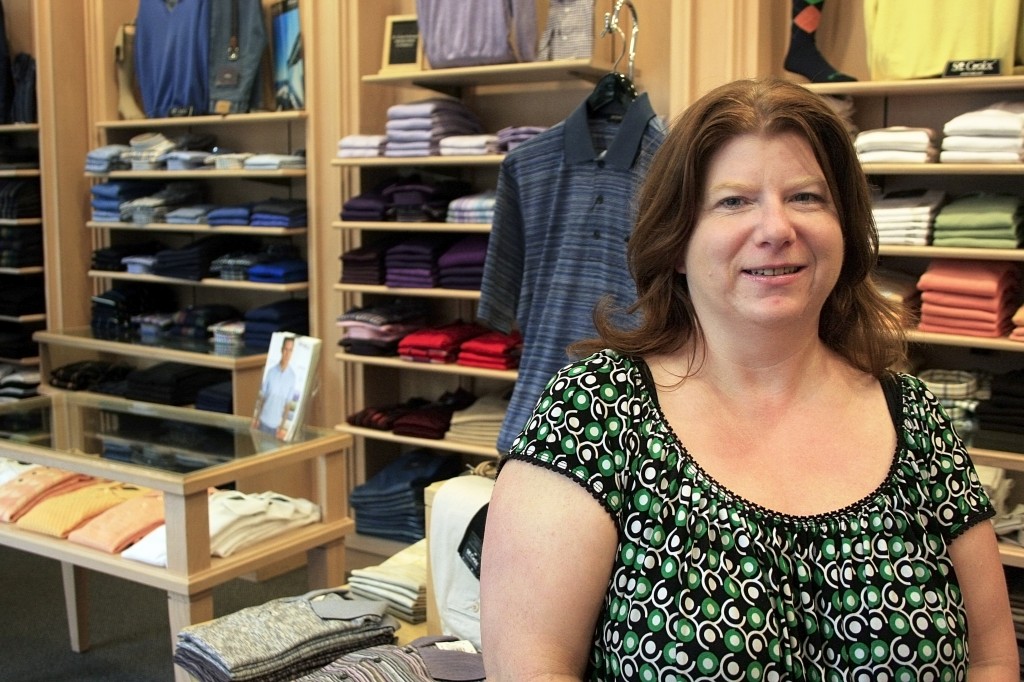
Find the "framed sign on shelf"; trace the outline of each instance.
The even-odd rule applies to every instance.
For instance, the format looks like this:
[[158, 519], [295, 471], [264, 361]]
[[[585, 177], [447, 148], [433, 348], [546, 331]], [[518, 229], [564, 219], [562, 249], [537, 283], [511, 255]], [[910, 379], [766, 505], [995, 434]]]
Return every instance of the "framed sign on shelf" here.
[[423, 66], [423, 47], [420, 39], [416, 15], [394, 15], [386, 17], [383, 51], [381, 67], [381, 72], [408, 71], [422, 70]]

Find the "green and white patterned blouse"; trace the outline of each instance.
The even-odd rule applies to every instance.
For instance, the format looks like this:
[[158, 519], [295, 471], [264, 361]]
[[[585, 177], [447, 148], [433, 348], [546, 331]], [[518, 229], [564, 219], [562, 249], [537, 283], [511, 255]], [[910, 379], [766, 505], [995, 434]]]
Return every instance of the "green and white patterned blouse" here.
[[549, 383], [523, 433], [516, 440], [508, 457], [544, 466], [579, 482], [612, 515], [620, 538], [608, 592], [596, 629], [588, 670], [589, 680], [727, 681], [788, 680], [959, 680], [965, 678], [968, 658], [966, 615], [947, 547], [961, 533], [994, 513], [965, 449], [934, 396], [916, 377], [899, 374], [891, 384], [899, 443], [884, 483], [862, 500], [833, 512], [808, 516], [788, 516], [751, 503], [720, 485], [695, 463], [660, 411], [647, 364], [606, 350], [562, 369]]

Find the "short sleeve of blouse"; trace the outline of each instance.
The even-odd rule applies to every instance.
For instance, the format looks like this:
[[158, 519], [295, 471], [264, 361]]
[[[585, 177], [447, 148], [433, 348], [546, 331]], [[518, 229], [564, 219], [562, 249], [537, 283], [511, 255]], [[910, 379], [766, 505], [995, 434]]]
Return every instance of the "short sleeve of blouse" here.
[[995, 512], [967, 451], [939, 400], [919, 378], [902, 374], [903, 394], [903, 412], [900, 433], [901, 445], [909, 450], [919, 472], [921, 502], [923, 508], [928, 510], [942, 535], [948, 540], [952, 540], [979, 522], [992, 517]]
[[638, 451], [637, 443], [629, 443], [637, 438], [636, 421], [640, 407], [638, 375], [632, 362], [609, 351], [602, 351], [563, 368], [549, 381], [524, 429], [515, 440], [506, 458], [530, 462], [564, 475], [580, 484], [614, 517], [622, 506], [621, 475], [627, 467], [627, 453]]

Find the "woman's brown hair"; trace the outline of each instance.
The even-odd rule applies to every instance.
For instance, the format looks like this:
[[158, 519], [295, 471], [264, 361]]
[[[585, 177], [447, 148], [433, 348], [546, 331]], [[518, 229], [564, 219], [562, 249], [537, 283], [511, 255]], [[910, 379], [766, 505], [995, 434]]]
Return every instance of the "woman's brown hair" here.
[[[743, 134], [773, 135], [791, 131], [807, 139], [827, 180], [843, 232], [844, 258], [838, 281], [823, 306], [818, 333], [824, 343], [855, 366], [876, 376], [905, 359], [906, 349], [899, 306], [885, 299], [868, 277], [877, 260], [878, 239], [872, 215], [870, 193], [847, 128], [825, 99], [801, 86], [778, 79], [735, 80], [706, 93], [678, 117], [655, 157], [636, 198], [637, 218], [628, 247], [628, 260], [639, 298], [626, 311], [640, 320], [633, 326], [619, 324], [620, 313], [603, 301], [594, 312], [599, 338], [572, 345], [571, 351], [580, 356], [605, 347], [633, 356], [673, 352], [688, 346], [695, 353], [702, 331], [692, 305], [685, 276], [675, 271], [697, 225], [709, 165], [716, 152], [732, 139]], [[700, 360], [692, 357], [691, 372]]]

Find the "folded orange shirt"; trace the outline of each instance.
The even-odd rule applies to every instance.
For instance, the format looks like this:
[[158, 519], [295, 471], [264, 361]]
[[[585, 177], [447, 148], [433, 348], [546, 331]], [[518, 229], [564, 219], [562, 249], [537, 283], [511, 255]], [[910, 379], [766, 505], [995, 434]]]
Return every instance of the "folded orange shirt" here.
[[16, 521], [33, 507], [50, 495], [71, 491], [89, 484], [96, 480], [92, 477], [52, 467], [42, 466], [30, 469], [0, 487], [0, 520], [8, 523]]
[[952, 334], [990, 338], [997, 338], [1005, 336], [1009, 330], [1007, 329], [981, 330], [968, 328], [961, 326], [938, 324], [933, 323], [922, 320], [918, 325], [918, 330], [928, 332]]
[[994, 312], [1000, 311], [1007, 301], [1003, 298], [990, 296], [977, 296], [934, 290], [926, 290], [921, 293], [921, 299], [923, 303], [933, 303], [944, 306]]
[[972, 320], [985, 322], [992, 324], [1004, 322], [1010, 319], [1015, 306], [1011, 305], [1004, 305], [1000, 310], [992, 311], [941, 305], [929, 302], [923, 302], [921, 308], [921, 315], [931, 315], [966, 320]]
[[918, 288], [923, 291], [936, 290], [979, 296], [1000, 296], [1009, 290], [1019, 287], [1020, 279], [1016, 263], [1005, 261], [983, 261], [949, 260], [932, 260], [918, 281]]
[[127, 500], [145, 493], [148, 489], [125, 483], [105, 480], [97, 480], [89, 484], [72, 491], [49, 496], [35, 505], [17, 520], [16, 525], [23, 529], [63, 538], [80, 525], [98, 514]]
[[69, 533], [67, 540], [72, 542], [110, 553], [120, 553], [164, 523], [164, 500], [162, 491], [148, 490], [142, 495], [126, 500], [115, 506], [102, 512]]

